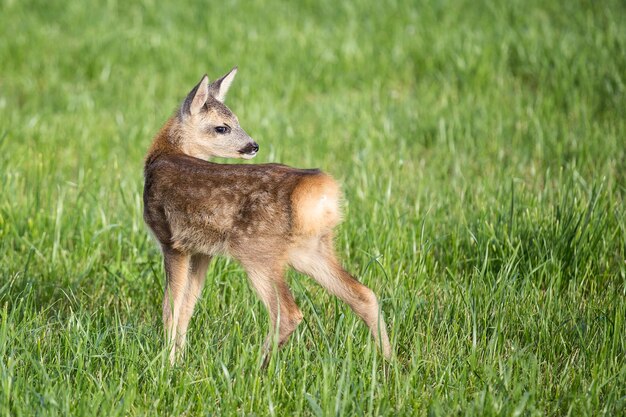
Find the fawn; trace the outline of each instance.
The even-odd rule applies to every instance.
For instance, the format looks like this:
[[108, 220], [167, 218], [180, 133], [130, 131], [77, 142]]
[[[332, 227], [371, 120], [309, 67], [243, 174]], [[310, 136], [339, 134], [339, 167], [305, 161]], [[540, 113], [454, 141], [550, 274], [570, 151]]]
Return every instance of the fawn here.
[[227, 255], [239, 261], [247, 273], [250, 283], [268, 310], [271, 326], [264, 344], [264, 367], [268, 361], [273, 338], [276, 334], [278, 346], [283, 345], [302, 320], [302, 315], [284, 278], [287, 265], [311, 277], [330, 292], [345, 302], [367, 325], [386, 358], [391, 357], [391, 349], [384, 321], [375, 294], [343, 269], [335, 254], [333, 243], [333, 229], [340, 221], [340, 188], [330, 176], [316, 169], [298, 169], [279, 164], [222, 164], [207, 162], [210, 157], [254, 158], [259, 147], [240, 126], [237, 117], [222, 103], [237, 71], [237, 67], [210, 85], [206, 74], [190, 92], [180, 107], [155, 137], [145, 159], [144, 219], [160, 244], [164, 258], [166, 284], [163, 305], [163, 320], [172, 364], [183, 350], [188, 325], [205, 280], [209, 262], [214, 255]]

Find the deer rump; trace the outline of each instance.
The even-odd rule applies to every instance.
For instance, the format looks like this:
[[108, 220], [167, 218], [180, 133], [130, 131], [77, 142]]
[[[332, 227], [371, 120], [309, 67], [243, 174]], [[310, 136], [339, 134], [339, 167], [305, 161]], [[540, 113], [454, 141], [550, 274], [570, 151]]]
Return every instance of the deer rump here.
[[179, 250], [212, 254], [228, 251], [229, 243], [252, 237], [290, 236], [294, 238], [320, 236], [331, 231], [341, 221], [340, 200], [340, 189], [332, 177], [316, 169], [298, 169], [278, 164], [243, 165], [237, 164], [216, 164], [186, 156], [162, 156], [146, 166], [146, 186], [144, 194], [144, 217], [159, 241]]

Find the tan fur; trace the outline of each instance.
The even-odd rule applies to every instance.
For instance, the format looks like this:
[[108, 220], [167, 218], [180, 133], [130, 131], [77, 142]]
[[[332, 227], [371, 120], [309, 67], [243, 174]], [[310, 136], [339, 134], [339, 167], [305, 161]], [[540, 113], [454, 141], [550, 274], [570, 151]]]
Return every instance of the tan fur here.
[[182, 348], [184, 344], [184, 340], [178, 330], [178, 323], [181, 316], [181, 312], [186, 309], [185, 305], [189, 303], [187, 299], [186, 288], [188, 284], [189, 268], [190, 257], [186, 254], [168, 248], [164, 248], [163, 252], [168, 283], [165, 290], [163, 305], [163, 319], [166, 331], [166, 337], [171, 348], [170, 353], [170, 361], [174, 362], [175, 356], [176, 348]]
[[307, 177], [301, 181], [295, 189], [292, 195], [292, 202], [294, 209], [294, 227], [299, 235], [309, 236], [320, 235], [336, 226], [341, 221], [341, 216], [339, 204], [340, 192], [338, 185], [329, 175], [323, 174], [318, 174], [320, 175]]
[[298, 271], [311, 277], [331, 293], [346, 302], [358, 316], [362, 318], [368, 326], [372, 335], [387, 359], [391, 354], [391, 347], [388, 339], [385, 322], [382, 317], [376, 297], [370, 289], [360, 283], [341, 267], [332, 248], [332, 235], [327, 235], [321, 238], [315, 237], [308, 240], [303, 240], [296, 246], [291, 248], [289, 252], [289, 261], [291, 266]]
[[[270, 330], [264, 344], [266, 366], [274, 337], [279, 347], [283, 345], [302, 320], [302, 315], [285, 280], [285, 271], [290, 266], [314, 279], [330, 292], [346, 302], [366, 324], [387, 359], [391, 354], [391, 348], [378, 302], [374, 293], [345, 271], [337, 259], [333, 246], [332, 230], [341, 220], [339, 187], [332, 177], [317, 170], [293, 168], [278, 164], [244, 165], [216, 164], [202, 160], [214, 156], [252, 158], [259, 148], [239, 126], [237, 118], [222, 102], [234, 76], [234, 71], [209, 85], [206, 75], [189, 94], [177, 114], [172, 117], [156, 136], [146, 158], [144, 196], [144, 219], [161, 245], [167, 278], [163, 304], [163, 320], [172, 363], [183, 351], [189, 322], [203, 286], [210, 260], [213, 255], [225, 255], [237, 259], [247, 272], [250, 284], [269, 312]], [[228, 131], [217, 132], [219, 126], [228, 127]]]

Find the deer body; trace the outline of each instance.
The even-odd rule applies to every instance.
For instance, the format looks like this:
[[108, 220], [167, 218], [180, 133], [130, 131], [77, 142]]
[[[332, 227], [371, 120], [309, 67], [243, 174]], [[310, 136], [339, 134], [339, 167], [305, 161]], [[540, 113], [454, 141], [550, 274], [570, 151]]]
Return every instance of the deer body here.
[[170, 360], [175, 362], [177, 351], [182, 351], [189, 321], [202, 288], [211, 256], [224, 255], [237, 259], [247, 272], [250, 283], [268, 310], [271, 326], [265, 345], [267, 363], [273, 335], [277, 333], [279, 346], [284, 344], [303, 317], [284, 279], [288, 265], [313, 278], [329, 291], [343, 300], [364, 320], [386, 357], [390, 356], [390, 345], [375, 295], [343, 269], [336, 258], [333, 247], [333, 229], [340, 221], [340, 190], [333, 178], [315, 169], [298, 169], [279, 164], [237, 165], [212, 163], [203, 159], [213, 156], [252, 158], [259, 148], [239, 126], [236, 118], [222, 102], [235, 74], [236, 69], [209, 85], [206, 75], [189, 94], [178, 113], [174, 115], [156, 137], [146, 159], [144, 195], [144, 219], [161, 245], [167, 278], [163, 308], [163, 318], [168, 341], [171, 345]]

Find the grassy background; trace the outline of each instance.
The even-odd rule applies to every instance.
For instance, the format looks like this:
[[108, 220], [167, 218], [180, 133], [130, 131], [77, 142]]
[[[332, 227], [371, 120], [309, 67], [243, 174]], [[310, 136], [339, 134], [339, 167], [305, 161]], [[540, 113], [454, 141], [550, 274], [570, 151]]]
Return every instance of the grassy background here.
[[[626, 9], [621, 1], [438, 1], [338, 2], [323, 0], [294, 2], [238, 1], [211, 4], [156, 1], [0, 1], [0, 412], [1, 416], [54, 415], [619, 415], [626, 411], [626, 209]], [[227, 101], [262, 149], [255, 162], [278, 161], [296, 166], [324, 168], [343, 183], [346, 196], [346, 219], [338, 232], [338, 247], [347, 267], [380, 296], [397, 358], [383, 364], [362, 323], [344, 306], [307, 279], [292, 272], [289, 280], [306, 319], [266, 373], [259, 371], [260, 346], [268, 326], [266, 315], [236, 262], [214, 261], [203, 296], [191, 325], [191, 349], [184, 364], [170, 369], [161, 340], [160, 307], [163, 284], [161, 258], [142, 221], [142, 158], [154, 134], [204, 72], [215, 78], [237, 64], [241, 69]]]

